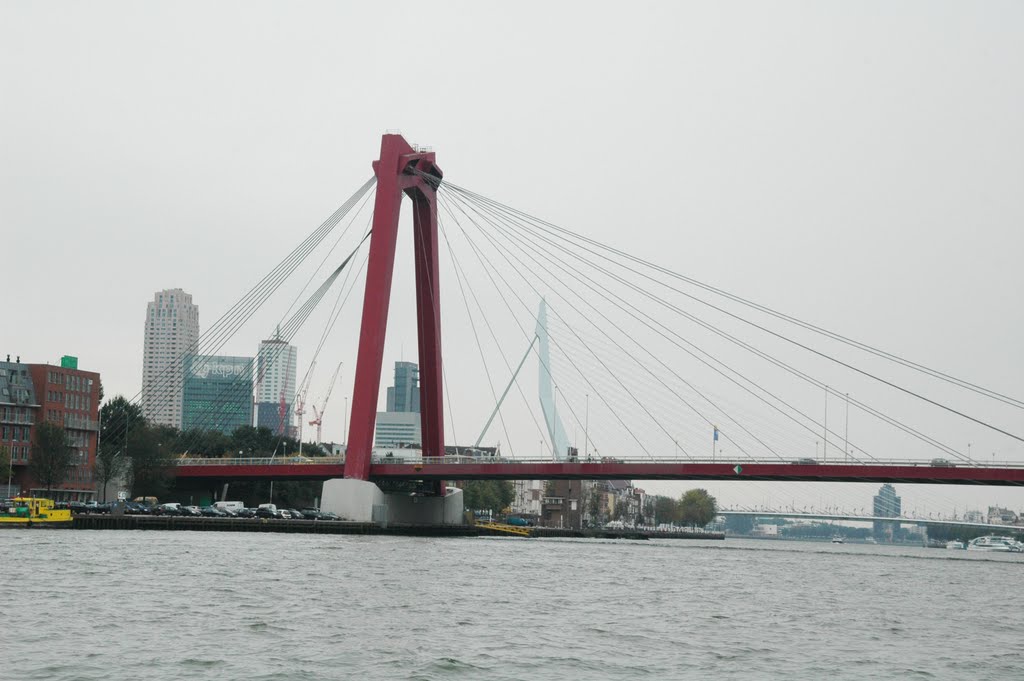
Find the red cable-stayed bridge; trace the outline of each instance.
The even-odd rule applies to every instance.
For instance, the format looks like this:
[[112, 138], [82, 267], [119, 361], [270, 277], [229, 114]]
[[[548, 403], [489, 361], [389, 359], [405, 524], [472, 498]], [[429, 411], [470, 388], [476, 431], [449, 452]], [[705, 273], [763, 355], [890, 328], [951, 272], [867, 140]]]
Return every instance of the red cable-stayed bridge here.
[[[373, 163], [375, 176], [332, 217], [335, 225], [375, 186], [371, 224], [360, 244], [370, 239], [346, 455], [340, 458], [178, 459], [176, 473], [181, 481], [300, 480], [425, 481], [436, 494], [444, 495], [444, 480], [586, 479], [871, 482], [1014, 486], [1024, 484], [1024, 463], [983, 463], [880, 409], [840, 391], [790, 363], [685, 310], [668, 298], [670, 290], [796, 350], [906, 398], [941, 410], [944, 418], [959, 419], [1021, 444], [1023, 438], [996, 425], [994, 419], [956, 407], [905, 384], [793, 338], [677, 288], [683, 282], [764, 315], [920, 374], [1001, 404], [999, 408], [1024, 409], [1024, 402], [861, 343], [699, 282], [538, 219], [448, 182], [436, 165], [434, 152], [409, 145], [399, 134], [384, 135], [379, 160]], [[442, 372], [440, 251], [447, 245], [459, 289], [478, 349], [485, 328], [499, 344], [474, 285], [452, 252], [450, 238], [460, 232], [512, 317], [514, 301], [526, 308], [527, 327], [541, 320], [529, 308], [548, 295], [579, 314], [579, 324], [559, 318], [581, 347], [572, 348], [550, 339], [582, 380], [571, 395], [568, 384], [553, 383], [542, 409], [548, 432], [539, 426], [550, 457], [446, 457], [444, 408], [448, 389]], [[423, 455], [416, 459], [389, 460], [374, 453], [374, 431], [403, 196], [412, 207]], [[826, 396], [824, 422], [710, 352], [665, 323], [676, 315], [715, 336], [715, 343], [748, 352]], [[682, 360], [700, 362], [790, 428], [794, 423], [805, 444], [820, 437], [824, 450], [841, 442], [845, 455], [810, 459], [785, 453], [804, 450], [773, 440], [770, 427], [728, 412], [726, 403], [694, 384]], [[935, 450], [938, 459], [898, 460], [875, 456], [840, 433], [827, 416], [830, 395]], [[589, 458], [597, 449], [589, 415], [591, 401], [604, 412], [593, 426], [627, 432], [626, 445], [602, 444], [602, 452], [613, 451], [622, 455]], [[691, 455], [698, 429], [727, 441], [732, 455], [705, 459]], [[537, 331], [532, 335], [520, 326], [528, 358], [533, 351], [543, 374], [553, 374]], [[283, 328], [290, 339], [330, 286], [330, 278]], [[667, 422], [657, 405], [670, 402], [689, 417], [690, 440], [676, 436], [676, 413]], [[482, 349], [483, 370], [498, 410], [517, 378], [507, 355], [499, 346], [499, 354], [513, 378], [499, 399]], [[557, 415], [569, 413], [585, 442], [583, 454], [571, 448]], [[525, 302], [504, 278], [498, 257], [531, 289]], [[591, 325], [609, 355], [601, 356], [580, 334], [586, 323]], [[684, 453], [685, 458], [652, 456], [667, 444]], [[598, 257], [627, 263], [619, 274]], [[438, 206], [447, 211], [448, 233], [440, 227]], [[488, 243], [496, 252], [494, 261], [480, 256]], [[479, 311], [481, 329], [475, 325], [470, 295]], [[582, 369], [576, 363], [592, 355], [596, 363]], [[631, 292], [642, 297], [639, 305], [621, 297]], [[609, 305], [598, 309], [581, 291]], [[655, 341], [667, 344], [659, 353], [646, 346]], [[478, 228], [480, 242], [471, 241], [470, 226]], [[540, 288], [535, 285], [544, 275], [553, 279]], [[332, 275], [335, 279], [359, 248]], [[473, 395], [487, 395], [476, 385]]]

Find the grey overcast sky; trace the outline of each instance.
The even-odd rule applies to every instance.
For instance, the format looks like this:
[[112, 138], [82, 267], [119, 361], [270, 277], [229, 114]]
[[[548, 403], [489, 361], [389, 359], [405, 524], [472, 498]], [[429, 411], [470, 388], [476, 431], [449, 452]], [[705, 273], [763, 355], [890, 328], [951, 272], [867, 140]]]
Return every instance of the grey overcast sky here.
[[[77, 354], [83, 368], [101, 372], [107, 396], [136, 393], [140, 386], [145, 304], [157, 290], [179, 286], [194, 296], [203, 330], [370, 176], [382, 131], [399, 128], [411, 142], [432, 145], [450, 181], [696, 278], [1011, 396], [1023, 396], [1024, 291], [1024, 5], [1018, 2], [541, 3], [10, 2], [0, 4], [0, 247], [5, 292], [0, 320], [0, 352], [38, 363]], [[455, 432], [462, 443], [474, 438], [492, 405], [450, 266], [444, 281], [447, 377]], [[870, 402], [974, 456], [1024, 460], [1022, 443], [849, 379], [833, 367], [813, 364], [821, 379]], [[724, 503], [868, 506], [875, 486], [708, 484]], [[343, 396], [351, 393], [359, 287], [314, 375], [312, 395], [321, 395], [334, 364], [346, 362], [324, 428], [327, 439], [343, 440]], [[999, 503], [1024, 508], [1019, 490], [900, 487], [905, 507], [937, 511]], [[416, 355], [408, 253], [400, 256], [382, 386], [391, 361]], [[923, 381], [914, 386], [1016, 433], [1024, 432], [1024, 413]], [[932, 458], [935, 451], [895, 439], [879, 424], [851, 417], [850, 432], [882, 456]], [[530, 457], [542, 449], [526, 409], [509, 408], [504, 446]], [[286, 295], [227, 346], [225, 352], [250, 356], [289, 303]], [[325, 320], [316, 315], [296, 340], [302, 372]], [[616, 450], [609, 420], [592, 397], [596, 447]], [[805, 409], [822, 411], [821, 397], [785, 383]], [[524, 342], [508, 327], [506, 357], [519, 357]], [[919, 378], [864, 360], [866, 367], [908, 382]], [[705, 426], [687, 424], [699, 446], [711, 446]], [[649, 484], [653, 491], [677, 493], [687, 485]], [[582, 387], [565, 400], [580, 411]], [[816, 456], [805, 434], [800, 455]], [[705, 387], [729, 400], [725, 385]], [[845, 406], [833, 400], [831, 419]]]

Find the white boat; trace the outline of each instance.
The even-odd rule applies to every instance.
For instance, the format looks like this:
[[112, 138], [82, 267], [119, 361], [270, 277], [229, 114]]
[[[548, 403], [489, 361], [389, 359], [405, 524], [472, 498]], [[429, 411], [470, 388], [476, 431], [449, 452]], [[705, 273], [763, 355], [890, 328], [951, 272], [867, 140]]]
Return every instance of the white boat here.
[[845, 539], [841, 536], [833, 536], [831, 540], [831, 543], [838, 544], [843, 544]]
[[970, 541], [967, 546], [968, 551], [1009, 552], [1019, 552], [1024, 551], [1024, 545], [1007, 537], [989, 535], [976, 538]]
[[961, 550], [965, 548], [964, 543], [960, 541], [954, 540], [946, 542], [945, 547], [948, 550]]

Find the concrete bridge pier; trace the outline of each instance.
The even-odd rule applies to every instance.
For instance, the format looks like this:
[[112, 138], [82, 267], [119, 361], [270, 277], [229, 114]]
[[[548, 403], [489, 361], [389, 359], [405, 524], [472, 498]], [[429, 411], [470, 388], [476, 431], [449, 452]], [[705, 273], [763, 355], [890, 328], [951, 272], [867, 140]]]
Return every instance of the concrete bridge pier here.
[[464, 506], [462, 490], [452, 487], [447, 487], [443, 496], [426, 496], [384, 492], [373, 482], [349, 478], [337, 478], [324, 481], [320, 510], [336, 513], [345, 520], [368, 523], [372, 522], [382, 526], [395, 525], [464, 525]]

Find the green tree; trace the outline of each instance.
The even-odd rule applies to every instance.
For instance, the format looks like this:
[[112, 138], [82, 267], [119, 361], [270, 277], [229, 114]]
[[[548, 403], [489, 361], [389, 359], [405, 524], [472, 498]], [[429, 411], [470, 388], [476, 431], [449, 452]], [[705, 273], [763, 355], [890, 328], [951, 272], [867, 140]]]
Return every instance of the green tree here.
[[481, 481], [464, 481], [457, 484], [463, 491], [464, 507], [468, 510], [488, 510], [495, 514], [499, 513], [509, 506], [514, 499], [514, 488], [511, 481], [483, 480]]
[[9, 448], [5, 445], [0, 445], [0, 475], [4, 475], [4, 480], [8, 480], [11, 472], [11, 456]]
[[703, 527], [714, 520], [717, 514], [717, 500], [704, 489], [693, 489], [684, 493], [679, 502], [680, 514], [680, 519], [684, 524], [688, 524], [692, 527]]
[[591, 488], [587, 501], [587, 511], [590, 521], [593, 526], [598, 526], [603, 524], [602, 503], [602, 494], [597, 484], [594, 484]]
[[35, 441], [33, 445], [29, 465], [31, 477], [42, 487], [46, 489], [49, 497], [53, 487], [62, 483], [66, 480], [74, 461], [74, 455], [73, 448], [69, 445], [66, 432], [63, 427], [48, 421], [43, 421], [36, 426]]
[[655, 497], [654, 506], [655, 519], [658, 524], [665, 523], [673, 523], [680, 520], [680, 511], [679, 506], [675, 500], [669, 497], [661, 496]]
[[102, 500], [106, 502], [106, 491], [109, 484], [120, 476], [127, 470], [128, 460], [124, 444], [131, 439], [131, 433], [145, 426], [147, 422], [139, 405], [131, 402], [122, 395], [118, 395], [103, 405], [100, 411], [100, 430], [99, 445], [94, 466], [95, 477], [102, 490]]
[[106, 494], [108, 485], [125, 472], [127, 468], [128, 459], [124, 450], [111, 446], [105, 446], [101, 443], [96, 455], [94, 466], [94, 474], [97, 482], [101, 487], [101, 501], [106, 502]]
[[132, 496], [151, 496], [162, 497], [170, 488], [174, 478], [174, 464], [173, 457], [177, 443], [177, 431], [173, 428], [162, 426], [147, 426], [132, 431], [127, 447], [129, 482]]
[[129, 438], [133, 429], [145, 426], [147, 422], [139, 405], [131, 402], [122, 395], [118, 395], [103, 405], [100, 411], [100, 446], [123, 451], [125, 440]]
[[226, 455], [237, 456], [237, 450], [232, 437], [215, 430], [207, 430], [193, 429], [181, 433], [180, 438], [181, 445], [177, 453], [199, 458], [203, 457], [212, 458], [218, 458]]

